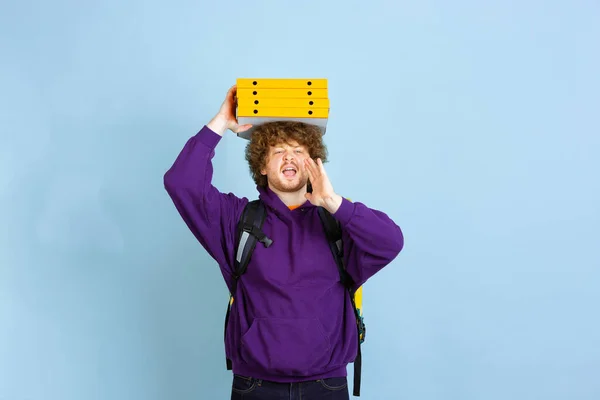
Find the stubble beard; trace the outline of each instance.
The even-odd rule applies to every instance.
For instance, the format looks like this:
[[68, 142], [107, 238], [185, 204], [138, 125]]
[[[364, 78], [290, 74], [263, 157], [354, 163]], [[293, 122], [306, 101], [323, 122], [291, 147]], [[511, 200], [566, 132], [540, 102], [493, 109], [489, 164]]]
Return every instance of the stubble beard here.
[[308, 180], [308, 176], [300, 172], [296, 173], [301, 175], [296, 179], [291, 181], [287, 181], [283, 176], [279, 175], [274, 179], [269, 178], [268, 181], [269, 186], [277, 190], [277, 191], [291, 193], [296, 192], [302, 189], [307, 184]]

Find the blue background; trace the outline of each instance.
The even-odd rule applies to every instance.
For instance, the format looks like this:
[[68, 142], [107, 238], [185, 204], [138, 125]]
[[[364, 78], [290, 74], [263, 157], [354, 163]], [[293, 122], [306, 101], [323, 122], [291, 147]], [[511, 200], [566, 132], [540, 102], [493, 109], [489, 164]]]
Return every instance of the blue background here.
[[[600, 399], [600, 252], [600, 158], [600, 58], [598, 50], [600, 6], [594, 1], [374, 1], [296, 2], [108, 1], [103, 2], [35, 1], [0, 3], [0, 400], [100, 400], [227, 399], [231, 375], [225, 370], [222, 329], [227, 293], [217, 268], [188, 231], [163, 189], [163, 176], [186, 141], [216, 113], [228, 89], [238, 77], [327, 77], [332, 106], [326, 139], [332, 160], [326, 167], [337, 192], [387, 212], [404, 230], [407, 245], [396, 261], [366, 284], [364, 304], [369, 333], [364, 349], [363, 398], [432, 400], [559, 399]], [[222, 190], [253, 198], [256, 194], [243, 157], [244, 141], [229, 133], [217, 148], [215, 184]]]

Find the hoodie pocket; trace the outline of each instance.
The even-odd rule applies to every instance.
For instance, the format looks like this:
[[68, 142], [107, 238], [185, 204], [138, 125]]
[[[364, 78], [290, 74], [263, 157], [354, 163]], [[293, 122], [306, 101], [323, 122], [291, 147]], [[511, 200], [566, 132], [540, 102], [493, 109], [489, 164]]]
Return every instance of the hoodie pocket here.
[[307, 376], [312, 374], [326, 366], [331, 357], [329, 353], [330, 347], [330, 342], [324, 331], [320, 322], [316, 318], [294, 319], [268, 318], [256, 318], [241, 340], [241, 355], [245, 362], [251, 366], [256, 365], [260, 368], [276, 374]]

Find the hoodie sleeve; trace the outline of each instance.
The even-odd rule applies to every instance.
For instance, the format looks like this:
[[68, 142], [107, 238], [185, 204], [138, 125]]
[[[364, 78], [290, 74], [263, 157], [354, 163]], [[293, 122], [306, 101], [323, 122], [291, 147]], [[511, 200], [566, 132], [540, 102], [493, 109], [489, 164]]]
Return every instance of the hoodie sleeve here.
[[371, 277], [394, 260], [403, 248], [404, 244], [404, 237], [400, 227], [383, 212], [369, 208], [360, 202], [354, 203], [343, 197], [341, 206], [333, 215], [340, 223], [343, 232], [344, 256], [347, 261], [346, 266], [348, 272], [355, 282], [357, 287], [362, 285]]
[[212, 184], [213, 172], [212, 158], [215, 154], [215, 148], [222, 138], [205, 125], [197, 134], [189, 139], [168, 171], [164, 174], [164, 187], [171, 198], [177, 210], [190, 230], [204, 248], [219, 265], [226, 280], [231, 276], [233, 262], [235, 238], [237, 230], [237, 222], [248, 200], [244, 198], [240, 198], [230, 193], [222, 193]]

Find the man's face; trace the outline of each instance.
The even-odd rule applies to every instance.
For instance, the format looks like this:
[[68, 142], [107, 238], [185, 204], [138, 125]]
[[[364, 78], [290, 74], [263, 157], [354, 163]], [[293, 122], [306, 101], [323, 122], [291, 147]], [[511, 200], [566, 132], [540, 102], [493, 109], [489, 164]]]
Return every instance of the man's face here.
[[269, 186], [276, 191], [285, 192], [294, 192], [303, 188], [307, 183], [308, 179], [308, 175], [304, 167], [304, 160], [310, 157], [306, 148], [291, 140], [290, 142], [271, 147], [267, 156], [266, 165], [260, 173], [267, 176]]

